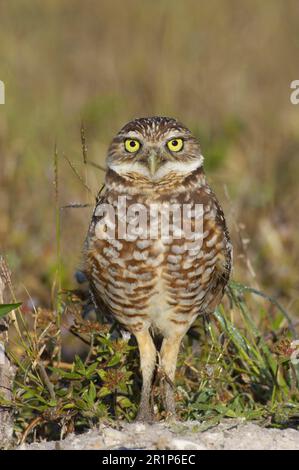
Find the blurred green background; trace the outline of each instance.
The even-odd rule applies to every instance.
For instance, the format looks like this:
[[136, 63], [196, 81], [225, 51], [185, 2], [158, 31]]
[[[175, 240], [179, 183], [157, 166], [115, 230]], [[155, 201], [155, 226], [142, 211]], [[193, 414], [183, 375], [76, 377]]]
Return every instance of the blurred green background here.
[[[298, 290], [299, 284], [298, 189], [299, 167], [299, 107], [290, 103], [290, 82], [299, 78], [299, 3], [295, 0], [247, 0], [171, 1], [129, 0], [125, 1], [2, 0], [0, 4], [0, 78], [6, 84], [6, 104], [0, 106], [0, 251], [6, 255], [12, 272], [15, 289], [21, 300], [26, 298], [25, 287], [37, 304], [48, 306], [51, 302], [50, 294], [57, 263], [56, 253], [55, 200], [53, 157], [56, 141], [59, 160], [59, 205], [92, 202], [92, 198], [64, 159], [65, 154], [85, 179], [86, 173], [82, 160], [80, 133], [81, 119], [85, 125], [89, 159], [103, 165], [107, 147], [113, 136], [123, 124], [135, 117], [158, 114], [176, 117], [187, 125], [200, 140], [209, 179], [224, 207], [234, 244], [234, 278], [278, 297], [293, 314], [299, 314]], [[74, 286], [73, 274], [81, 262], [81, 250], [92, 209], [67, 209], [61, 212], [61, 245], [64, 287]], [[103, 172], [88, 166], [87, 182], [95, 195], [103, 180]]]

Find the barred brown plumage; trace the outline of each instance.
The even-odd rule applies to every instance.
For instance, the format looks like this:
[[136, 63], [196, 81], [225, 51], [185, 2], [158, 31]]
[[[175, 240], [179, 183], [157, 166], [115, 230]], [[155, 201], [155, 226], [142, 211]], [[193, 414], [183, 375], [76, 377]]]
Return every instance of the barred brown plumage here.
[[[150, 393], [152, 380], [157, 358], [157, 352], [151, 335], [157, 333], [163, 337], [160, 353], [160, 366], [168, 378], [164, 384], [164, 401], [166, 410], [170, 415], [175, 413], [174, 393], [171, 384], [174, 380], [178, 352], [182, 338], [198, 315], [212, 312], [220, 302], [230, 274], [232, 250], [223, 212], [214, 194], [207, 183], [203, 168], [203, 160], [198, 142], [187, 128], [174, 119], [162, 117], [136, 119], [124, 126], [113, 140], [108, 153], [105, 189], [98, 199], [85, 244], [85, 270], [96, 306], [102, 313], [112, 316], [136, 336], [139, 348], [143, 383], [138, 419], [151, 419]], [[173, 208], [177, 208], [181, 215], [180, 226], [177, 220]], [[163, 219], [168, 223], [169, 234], [164, 234]], [[188, 218], [192, 235], [184, 229]]]

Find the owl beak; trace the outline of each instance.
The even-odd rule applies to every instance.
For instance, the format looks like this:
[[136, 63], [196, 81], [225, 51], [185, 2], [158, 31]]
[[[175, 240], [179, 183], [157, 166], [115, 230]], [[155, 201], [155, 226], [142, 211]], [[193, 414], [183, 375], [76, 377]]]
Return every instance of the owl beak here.
[[153, 151], [154, 152], [151, 152], [148, 158], [148, 163], [149, 169], [151, 176], [154, 176], [157, 171], [161, 165], [161, 160], [160, 156], [157, 152]]

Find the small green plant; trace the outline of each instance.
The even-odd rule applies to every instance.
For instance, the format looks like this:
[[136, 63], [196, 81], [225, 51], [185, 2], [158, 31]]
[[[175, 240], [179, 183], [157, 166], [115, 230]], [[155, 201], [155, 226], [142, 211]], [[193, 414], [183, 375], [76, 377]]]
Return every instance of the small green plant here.
[[135, 348], [122, 338], [112, 340], [109, 326], [88, 320], [82, 320], [75, 302], [71, 312], [69, 300], [62, 302], [63, 312], [61, 324], [62, 330], [67, 330], [81, 340], [86, 347], [84, 359], [77, 355], [72, 363], [60, 362], [61, 352], [57, 346], [57, 342], [61, 334], [56, 319], [55, 312], [43, 309], [35, 310], [25, 316], [20, 312], [17, 319], [21, 336], [11, 340], [8, 353], [16, 367], [16, 373], [13, 392], [13, 400], [8, 402], [0, 398], [1, 404], [12, 409], [15, 416], [15, 434], [19, 442], [23, 442], [28, 438], [36, 437], [57, 439], [72, 431], [81, 432], [91, 427], [101, 419], [132, 419], [137, 411], [132, 399], [134, 361], [127, 360]]
[[[194, 342], [187, 341], [184, 352], [181, 357], [180, 370], [178, 375], [181, 415], [186, 419], [200, 419], [209, 422], [219, 421], [223, 417], [255, 419], [273, 426], [294, 425], [299, 424], [299, 394], [298, 390], [299, 380], [299, 367], [291, 363], [292, 341], [295, 331], [288, 315], [276, 301], [253, 289], [232, 282], [228, 292], [229, 302], [226, 307], [220, 306], [205, 327], [199, 326], [200, 335], [205, 337], [200, 341], [201, 351], [197, 354], [193, 354]], [[269, 313], [265, 308], [265, 303], [252, 302], [257, 295], [268, 298], [271, 309], [275, 305], [277, 311]]]

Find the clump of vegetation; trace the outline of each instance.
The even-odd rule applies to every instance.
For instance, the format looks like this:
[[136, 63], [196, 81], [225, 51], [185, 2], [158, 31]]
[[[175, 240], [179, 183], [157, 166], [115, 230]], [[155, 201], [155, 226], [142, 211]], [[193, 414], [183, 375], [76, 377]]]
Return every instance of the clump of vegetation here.
[[[81, 319], [81, 303], [75, 295], [69, 295], [60, 298], [61, 316], [59, 320], [54, 310], [35, 309], [25, 315], [20, 308], [16, 316], [17, 326], [14, 340], [10, 342], [8, 353], [17, 369], [14, 385], [13, 398], [10, 402], [2, 399], [0, 403], [13, 410], [15, 417], [15, 435], [18, 442], [31, 441], [35, 439], [58, 439], [73, 431], [82, 432], [102, 421], [134, 420], [139, 400], [139, 379], [137, 349], [131, 341], [114, 332], [110, 325]], [[203, 429], [214, 424], [224, 417], [253, 419], [272, 426], [298, 425], [299, 419], [298, 389], [299, 367], [291, 361], [294, 328], [287, 314], [274, 299], [268, 300], [270, 311], [265, 310], [265, 304], [252, 300], [258, 293], [246, 287], [232, 282], [223, 305], [206, 322], [199, 318], [186, 338], [180, 355], [177, 376], [177, 391], [178, 415], [182, 420], [191, 419], [201, 420]], [[61, 361], [62, 332], [67, 330], [80, 339], [87, 347], [82, 357], [76, 356], [72, 363]], [[158, 406], [155, 411], [158, 420], [164, 417]], [[157, 380], [152, 393], [159, 395], [159, 384]], [[255, 312], [253, 321], [252, 306]]]
[[[12, 408], [15, 416], [15, 435], [20, 442], [24, 442], [29, 437], [59, 439], [71, 431], [80, 432], [90, 428], [101, 419], [133, 419], [137, 407], [133, 401], [132, 380], [134, 361], [129, 359], [134, 346], [129, 345], [128, 341], [119, 337], [113, 340], [109, 332], [110, 327], [91, 320], [82, 320], [75, 302], [70, 310], [70, 301], [62, 302], [63, 314], [58, 325], [56, 312], [40, 308], [24, 315], [20, 309], [16, 316], [17, 326], [15, 336], [8, 349], [8, 353], [16, 368], [12, 402], [0, 399], [0, 405]], [[61, 361], [61, 332], [66, 330], [80, 339], [87, 348], [84, 359], [77, 354], [72, 363]]]
[[[299, 406], [298, 402], [299, 368], [294, 359], [296, 355], [296, 345], [293, 341], [296, 331], [287, 313], [276, 301], [257, 291], [237, 283], [231, 282], [228, 292], [229, 302], [225, 309], [222, 304], [201, 332], [204, 337], [200, 342], [201, 352], [195, 355], [192, 349], [194, 345], [188, 345], [182, 357], [178, 375], [179, 391], [181, 398], [181, 414], [183, 418], [205, 420], [204, 426], [220, 421], [222, 417], [253, 419], [272, 426], [299, 426]], [[267, 298], [267, 304], [257, 301], [256, 296]]]

